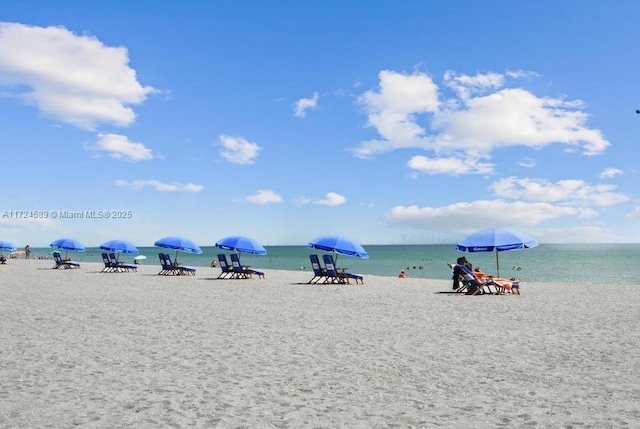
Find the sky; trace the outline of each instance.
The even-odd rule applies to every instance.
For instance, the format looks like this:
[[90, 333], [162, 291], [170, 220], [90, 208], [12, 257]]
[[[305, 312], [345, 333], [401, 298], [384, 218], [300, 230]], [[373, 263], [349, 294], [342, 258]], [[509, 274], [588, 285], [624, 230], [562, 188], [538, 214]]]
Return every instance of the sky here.
[[265, 245], [304, 245], [320, 235], [338, 234], [366, 244], [454, 244], [473, 232], [498, 226], [528, 233], [542, 243], [636, 243], [640, 241], [640, 200], [638, 151], [640, 82], [637, 30], [640, 2], [579, 0], [522, 2], [490, 0], [344, 2], [335, 0], [231, 1], [56, 1], [3, 0], [0, 12], [0, 157], [3, 175], [0, 190], [0, 240], [37, 247], [63, 237], [75, 238], [90, 247], [115, 238], [148, 247], [161, 237], [179, 235], [206, 247], [229, 235], [246, 235]]

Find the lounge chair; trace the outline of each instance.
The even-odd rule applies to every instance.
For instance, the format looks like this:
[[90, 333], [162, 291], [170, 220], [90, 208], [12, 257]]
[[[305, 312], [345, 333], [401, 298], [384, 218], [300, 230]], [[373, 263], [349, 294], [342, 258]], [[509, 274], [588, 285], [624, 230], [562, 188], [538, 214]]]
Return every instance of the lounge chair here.
[[116, 268], [112, 263], [107, 253], [103, 253], [101, 254], [104, 265], [104, 268], [100, 271], [104, 273], [109, 272], [114, 272]]
[[220, 279], [225, 279], [229, 276], [231, 276], [230, 278], [234, 277], [234, 272], [233, 268], [229, 263], [227, 259], [225, 254], [219, 254], [217, 255], [221, 271], [221, 272], [217, 278]]
[[73, 268], [74, 269], [78, 269], [80, 268], [80, 264], [76, 262], [67, 260], [63, 260], [60, 253], [58, 252], [54, 252], [53, 255], [55, 264], [53, 268], [54, 269], [58, 269], [62, 268], [67, 269]]
[[312, 253], [310, 256], [311, 265], [314, 273], [314, 277], [310, 280], [309, 280], [308, 284], [316, 284], [323, 280], [324, 278], [325, 282], [328, 278], [327, 275], [327, 270], [321, 266], [318, 255]]
[[[491, 286], [496, 287], [496, 293], [499, 293], [499, 289], [491, 279], [485, 278], [478, 278], [471, 269], [464, 264], [456, 264], [453, 268], [453, 286], [456, 291], [463, 292], [468, 295], [475, 295], [489, 293], [489, 294], [493, 293]], [[463, 285], [456, 289], [456, 284], [459, 284]]]
[[252, 278], [254, 274], [261, 278], [265, 278], [264, 272], [252, 269], [248, 266], [241, 265], [238, 254], [232, 253], [230, 256], [232, 262], [232, 266], [234, 273], [234, 278], [239, 279], [243, 279]]
[[339, 269], [335, 267], [335, 262], [332, 254], [324, 254], [323, 259], [326, 267], [328, 282], [335, 283], [344, 283], [348, 284], [350, 283], [349, 279], [354, 279], [357, 285], [359, 280], [363, 285], [364, 283], [363, 276], [359, 274], [355, 274], [346, 272], [346, 268]]
[[0, 264], [6, 264], [6, 257], [4, 255], [0, 255]]
[[110, 260], [110, 262], [114, 272], [127, 272], [131, 270], [137, 272], [137, 266], [135, 265], [123, 263], [119, 262], [117, 257], [116, 257], [115, 253], [111, 252], [108, 256]]
[[165, 260], [166, 258], [167, 265], [170, 269], [174, 270], [176, 274], [181, 275], [195, 275], [196, 269], [196, 268], [185, 266], [180, 265], [173, 262], [172, 262], [171, 258], [169, 254], [165, 254]]
[[169, 255], [162, 253], [158, 254], [161, 265], [161, 271], [157, 274], [166, 276], [171, 275], [178, 275], [180, 274], [178, 269], [171, 265]]

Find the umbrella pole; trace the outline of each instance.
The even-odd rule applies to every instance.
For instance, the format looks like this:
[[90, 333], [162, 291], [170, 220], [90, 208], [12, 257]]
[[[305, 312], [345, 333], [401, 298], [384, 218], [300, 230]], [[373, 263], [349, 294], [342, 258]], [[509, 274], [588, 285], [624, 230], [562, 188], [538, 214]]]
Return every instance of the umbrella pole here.
[[499, 266], [499, 253], [497, 249], [496, 250], [496, 258], [497, 274], [498, 278], [500, 277]]

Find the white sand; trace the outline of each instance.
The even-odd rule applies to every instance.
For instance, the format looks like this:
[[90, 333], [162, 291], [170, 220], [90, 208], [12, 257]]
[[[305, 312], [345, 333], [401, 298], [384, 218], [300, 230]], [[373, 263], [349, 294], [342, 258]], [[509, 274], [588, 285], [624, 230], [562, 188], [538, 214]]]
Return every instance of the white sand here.
[[500, 427], [577, 428], [640, 427], [639, 311], [640, 287], [599, 284], [522, 284], [522, 295], [470, 297], [436, 292], [449, 290], [451, 282], [366, 276], [364, 285], [303, 285], [312, 274], [266, 270], [266, 280], [214, 280], [220, 269], [199, 268], [196, 277], [158, 277], [159, 264], [142, 265], [138, 273], [100, 274], [101, 265], [84, 263], [80, 270], [51, 270], [52, 261], [11, 260], [0, 268], [0, 427], [9, 428], [116, 428], [205, 427], [240, 428], [488, 428]]

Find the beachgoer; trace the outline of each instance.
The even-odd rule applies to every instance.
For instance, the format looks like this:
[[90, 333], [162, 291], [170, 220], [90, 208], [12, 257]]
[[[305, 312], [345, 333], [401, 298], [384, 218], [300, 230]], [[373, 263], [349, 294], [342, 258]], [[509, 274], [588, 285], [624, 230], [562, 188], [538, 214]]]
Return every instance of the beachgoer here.
[[215, 258], [213, 259], [212, 260], [210, 265], [214, 268], [217, 267], [217, 262]]
[[30, 259], [30, 252], [31, 254], [30, 246], [28, 245], [26, 245], [24, 250], [25, 252], [25, 259]]
[[400, 278], [405, 278], [407, 277], [404, 269], [402, 270], [401, 270], [398, 276]]

